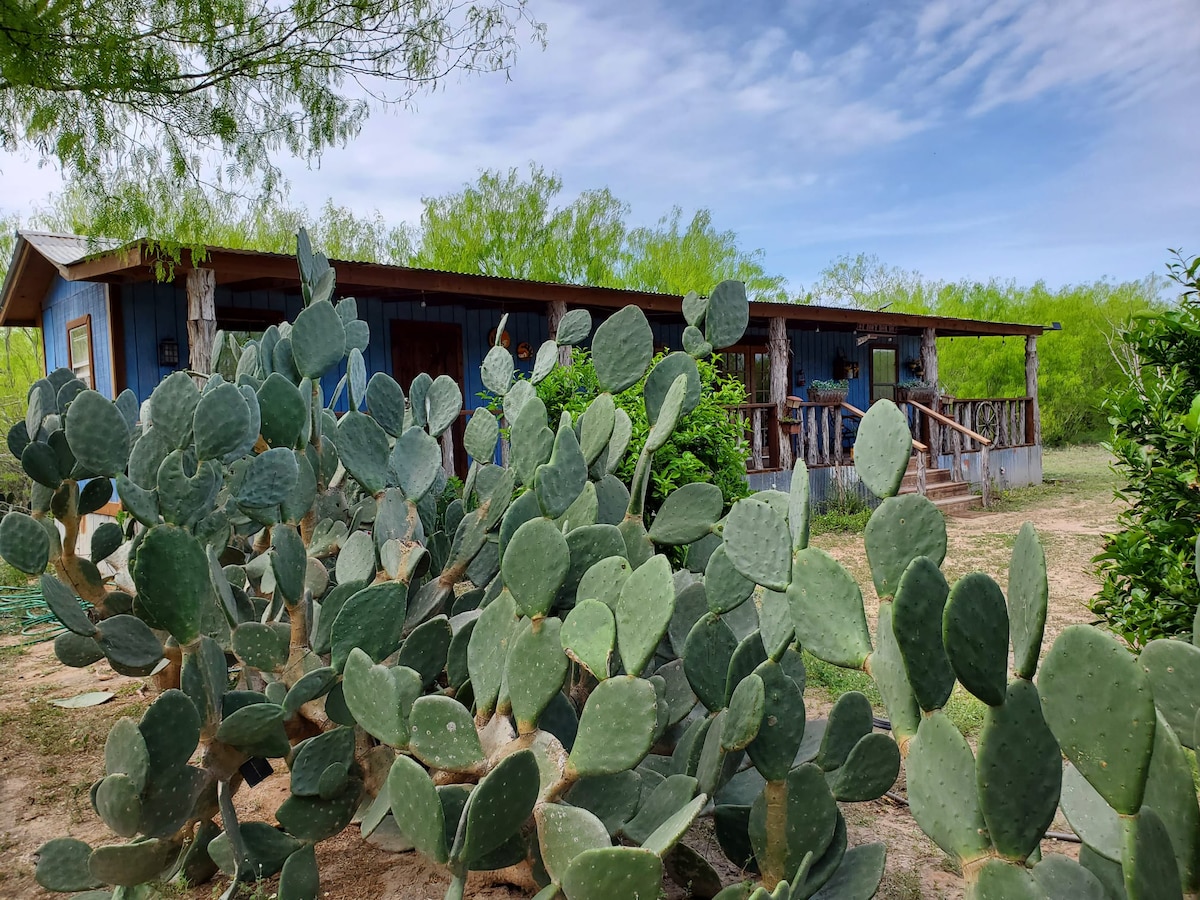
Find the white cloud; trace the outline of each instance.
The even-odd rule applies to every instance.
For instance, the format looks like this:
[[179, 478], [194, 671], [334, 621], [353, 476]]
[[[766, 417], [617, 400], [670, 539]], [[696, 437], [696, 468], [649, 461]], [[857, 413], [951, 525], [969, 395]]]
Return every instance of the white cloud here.
[[[751, 246], [766, 246], [768, 265], [806, 282], [823, 260], [843, 251], [873, 250], [897, 263], [944, 274], [1002, 274], [1036, 265], [1074, 271], [1102, 258], [1114, 244], [1143, 247], [1200, 214], [1185, 101], [1200, 85], [1200, 19], [1185, 0], [932, 0], [909, 4], [828, 4], [796, 0], [763, 16], [713, 3], [681, 8], [656, 0], [590, 5], [551, 0], [536, 11], [548, 23], [548, 49], [524, 48], [511, 75], [453, 78], [410, 111], [375, 115], [351, 146], [327, 153], [316, 170], [287, 160], [294, 196], [317, 209], [324, 199], [414, 222], [422, 197], [457, 189], [481, 168], [524, 167], [530, 160], [563, 174], [567, 192], [605, 185], [632, 205], [635, 220], [650, 223], [672, 205], [712, 208], [717, 226], [737, 229]], [[974, 166], [971, 158], [1031, 114], [1061, 109], [1057, 135], [1025, 134], [1020, 153]], [[55, 186], [51, 172], [4, 159], [2, 206], [23, 206]], [[1052, 141], [1072, 139], [1081, 149], [1066, 157]], [[957, 139], [964, 158], [947, 158]]]

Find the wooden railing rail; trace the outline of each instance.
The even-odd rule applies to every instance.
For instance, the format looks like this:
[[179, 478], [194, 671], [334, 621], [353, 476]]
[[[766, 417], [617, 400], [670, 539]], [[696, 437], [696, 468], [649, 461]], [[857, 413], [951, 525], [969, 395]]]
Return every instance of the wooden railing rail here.
[[944, 426], [951, 441], [954, 461], [951, 471], [951, 477], [953, 481], [965, 480], [962, 465], [962, 450], [963, 438], [967, 438], [977, 444], [980, 455], [980, 475], [982, 502], [985, 508], [989, 507], [991, 498], [990, 453], [993, 441], [953, 419], [917, 401], [909, 400], [907, 404], [930, 420]]

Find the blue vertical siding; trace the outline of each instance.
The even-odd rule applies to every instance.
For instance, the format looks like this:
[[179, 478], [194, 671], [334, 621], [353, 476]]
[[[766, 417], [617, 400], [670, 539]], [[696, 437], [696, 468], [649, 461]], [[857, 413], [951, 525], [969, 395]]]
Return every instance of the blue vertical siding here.
[[110, 327], [107, 304], [107, 290], [105, 284], [86, 282], [69, 282], [57, 275], [43, 303], [43, 337], [47, 371], [69, 366], [67, 339], [67, 323], [86, 315], [91, 317], [92, 365], [94, 388], [107, 397], [114, 398], [112, 362], [110, 348]]

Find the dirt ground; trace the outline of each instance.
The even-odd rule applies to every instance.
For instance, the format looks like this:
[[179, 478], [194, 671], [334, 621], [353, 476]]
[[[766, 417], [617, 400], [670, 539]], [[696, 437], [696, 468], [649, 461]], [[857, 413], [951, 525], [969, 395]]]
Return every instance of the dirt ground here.
[[[48, 642], [23, 649], [12, 634], [0, 637], [0, 900], [53, 897], [33, 883], [33, 851], [49, 838], [68, 835], [99, 844], [113, 839], [91, 810], [88, 799], [89, 787], [102, 772], [104, 739], [113, 721], [122, 716], [139, 716], [151, 699], [141, 681], [116, 675], [103, 663], [83, 670], [65, 669], [55, 661]], [[1033, 521], [1045, 547], [1050, 575], [1050, 605], [1046, 647], [1065, 625], [1092, 619], [1085, 603], [1099, 588], [1090, 560], [1100, 549], [1103, 533], [1112, 528], [1118, 507], [1112, 500], [1113, 480], [1104, 451], [1086, 448], [1045, 453], [1046, 485], [1005, 495], [994, 510], [948, 520], [949, 550], [944, 570], [951, 581], [970, 571], [985, 571], [1006, 587], [1008, 562], [1014, 537], [1023, 522]], [[955, 866], [920, 832], [902, 803], [886, 798], [873, 803], [843, 805], [851, 845], [884, 839], [888, 846], [887, 876], [877, 896], [886, 900], [957, 900], [963, 896]], [[414, 853], [391, 854], [363, 842], [354, 827], [317, 847], [325, 900], [441, 900], [448, 880], [446, 874]], [[812, 540], [842, 560], [860, 581], [872, 616], [876, 605], [860, 535], [826, 534]], [[277, 774], [257, 787], [239, 792], [238, 804], [250, 818], [268, 819], [286, 791], [285, 775]], [[113, 691], [114, 698], [101, 706], [63, 710], [49, 701], [95, 690]], [[526, 894], [473, 877], [466, 895], [484, 900], [509, 900]], [[216, 896], [212, 884], [185, 891], [167, 888], [164, 897], [210, 898]], [[819, 687], [809, 691], [810, 717], [826, 709], [830, 698]], [[702, 825], [687, 841], [706, 855], [713, 853], [712, 842]], [[1042, 851], [1076, 854], [1077, 845], [1047, 840]], [[273, 884], [268, 882], [254, 900], [271, 896]], [[894, 793], [903, 796], [903, 773]], [[1065, 821], [1052, 826], [1066, 832]]]

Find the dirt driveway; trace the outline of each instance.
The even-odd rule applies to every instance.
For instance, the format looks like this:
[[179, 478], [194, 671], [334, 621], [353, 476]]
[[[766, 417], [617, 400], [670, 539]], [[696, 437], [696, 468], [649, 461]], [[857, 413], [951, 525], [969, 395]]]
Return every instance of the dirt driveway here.
[[[53, 897], [33, 884], [31, 854], [44, 840], [65, 834], [100, 843], [112, 839], [87, 802], [90, 784], [101, 774], [104, 739], [115, 718], [140, 714], [150, 700], [139, 680], [121, 677], [102, 664], [85, 670], [63, 669], [54, 659], [48, 643], [20, 649], [12, 635], [0, 639], [0, 860], [0, 900]], [[1090, 561], [1101, 546], [1101, 533], [1112, 528], [1117, 507], [1111, 500], [1113, 483], [1104, 453], [1095, 448], [1046, 453], [1047, 485], [1005, 497], [995, 511], [949, 520], [950, 549], [944, 568], [951, 581], [970, 571], [985, 571], [1005, 587], [1012, 542], [1023, 521], [1032, 521], [1043, 539], [1050, 571], [1050, 615], [1046, 645], [1068, 623], [1091, 620], [1085, 602], [1099, 588]], [[904, 806], [886, 799], [873, 803], [844, 805], [851, 845], [883, 839], [889, 845], [888, 875], [878, 896], [889, 900], [962, 897], [952, 863], [918, 830]], [[447, 877], [412, 853], [397, 855], [364, 844], [353, 828], [318, 847], [325, 900], [441, 900]], [[812, 541], [838, 556], [855, 574], [873, 611], [875, 602], [860, 535], [825, 534]], [[252, 791], [239, 792], [240, 802], [253, 817], [265, 818], [277, 806], [287, 782], [278, 774]], [[821, 713], [839, 690], [857, 687], [852, 681], [830, 681], [827, 687], [811, 672], [810, 717]], [[112, 691], [116, 697], [103, 705], [86, 709], [60, 709], [48, 701], [94, 690]], [[473, 882], [467, 895], [494, 900], [521, 897], [518, 892]], [[967, 732], [975, 714], [973, 698], [958, 698], [955, 714]], [[212, 884], [187, 891], [165, 888], [166, 897], [211, 898]], [[1042, 851], [1074, 853], [1075, 845], [1046, 841]]]

